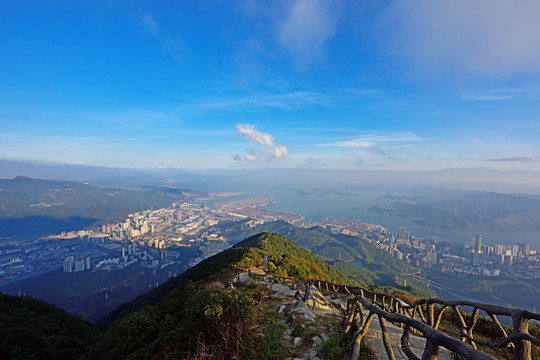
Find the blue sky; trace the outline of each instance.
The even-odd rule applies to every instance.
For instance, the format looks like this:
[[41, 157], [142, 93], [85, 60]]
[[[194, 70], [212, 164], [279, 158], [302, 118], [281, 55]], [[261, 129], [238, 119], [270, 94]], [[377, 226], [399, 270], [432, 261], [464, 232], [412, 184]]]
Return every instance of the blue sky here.
[[540, 3], [536, 0], [513, 1], [481, 0], [320, 1], [316, 0], [276, 1], [13, 1], [0, 1], [0, 158], [120, 167], [237, 168], [287, 168], [404, 170], [475, 169], [540, 171]]

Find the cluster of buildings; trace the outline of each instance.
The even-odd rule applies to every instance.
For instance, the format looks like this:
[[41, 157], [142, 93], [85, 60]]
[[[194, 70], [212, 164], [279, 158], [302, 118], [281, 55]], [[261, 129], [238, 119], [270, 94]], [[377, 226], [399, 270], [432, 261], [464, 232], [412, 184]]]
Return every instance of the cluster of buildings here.
[[511, 266], [516, 263], [528, 263], [531, 255], [530, 244], [522, 244], [524, 243], [510, 245], [504, 244], [486, 245], [482, 244], [482, 234], [476, 234], [475, 238], [470, 240], [466, 247], [466, 248], [478, 258], [486, 258], [496, 262], [501, 265], [506, 265]]
[[410, 234], [405, 227], [399, 227], [397, 232], [392, 232], [379, 225], [369, 224], [353, 221], [326, 217], [314, 223], [304, 224], [305, 227], [320, 226], [329, 229], [335, 233], [340, 233], [353, 236], [361, 236], [380, 249], [387, 252], [393, 257], [423, 269], [437, 269], [448, 275], [457, 275], [494, 276], [509, 275], [524, 279], [540, 278], [540, 253], [530, 248], [530, 244], [523, 243], [517, 244], [504, 244], [486, 245], [482, 243], [482, 234], [478, 233], [466, 245], [458, 244], [440, 243], [437, 235], [430, 239], [418, 238]]
[[85, 257], [81, 255], [78, 258], [76, 255], [72, 255], [65, 258], [63, 262], [63, 271], [71, 273], [72, 272], [79, 272], [91, 269], [91, 262], [90, 257]]
[[[75, 255], [79, 256], [79, 251], [77, 237], [68, 237], [66, 233], [62, 239], [46, 239], [36, 240], [32, 242], [21, 243], [16, 245], [8, 245], [0, 248], [0, 284], [16, 280], [21, 278], [33, 276], [48, 272], [54, 269], [62, 269], [67, 258]], [[73, 272], [75, 269], [75, 261], [80, 260], [78, 256], [72, 263]], [[66, 263], [66, 270], [68, 267], [69, 260]], [[77, 269], [81, 268], [80, 262]]]
[[216, 201], [210, 206], [193, 202], [174, 203], [169, 207], [153, 210], [146, 210], [129, 214], [124, 221], [104, 223], [97, 228], [66, 232], [33, 241], [0, 248], [0, 284], [59, 269], [67, 273], [102, 270], [111, 271], [124, 268], [137, 263], [152, 269], [163, 268], [175, 262], [187, 247], [197, 250], [201, 255], [191, 259], [186, 267], [192, 266], [204, 259], [228, 248], [227, 235], [214, 226], [224, 221], [237, 221], [249, 218], [251, 226], [278, 219], [294, 222], [303, 218], [299, 216], [272, 212], [256, 209], [273, 201], [270, 197], [253, 197], [249, 198]]
[[[138, 263], [152, 269], [163, 268], [175, 262], [188, 247], [194, 249], [201, 255], [191, 259], [186, 267], [192, 266], [204, 259], [228, 248], [227, 235], [216, 225], [223, 222], [249, 219], [247, 225], [252, 226], [281, 219], [292, 224], [302, 220], [301, 216], [263, 210], [256, 208], [274, 202], [270, 197], [252, 197], [214, 202], [211, 206], [192, 202], [174, 203], [169, 207], [153, 210], [147, 210], [130, 214], [122, 222], [102, 224], [96, 229], [69, 232], [44, 239], [0, 249], [0, 283], [61, 268], [67, 273], [94, 270], [111, 271]], [[397, 232], [391, 232], [379, 225], [369, 224], [358, 221], [325, 217], [314, 223], [299, 225], [304, 227], [321, 226], [329, 229], [336, 233], [363, 237], [395, 258], [425, 269], [435, 268], [449, 274], [495, 276], [507, 274], [523, 278], [540, 278], [540, 256], [526, 244], [508, 245], [502, 244], [484, 245], [480, 233], [464, 246], [439, 242], [438, 238], [427, 239], [412, 237], [405, 227], [400, 227]]]
[[335, 233], [342, 233], [346, 235], [353, 236], [368, 236], [372, 237], [384, 231], [383, 227], [379, 225], [372, 224], [361, 222], [357, 220], [349, 220], [339, 219], [328, 217], [324, 217], [319, 220], [313, 223], [307, 223], [300, 226], [308, 228], [315, 226], [320, 226], [328, 229]]
[[149, 261], [149, 264], [152, 264], [155, 260], [154, 256], [150, 255], [146, 250], [139, 252], [137, 243], [133, 242], [127, 242], [116, 248], [115, 249], [119, 256], [112, 257], [108, 257], [101, 260], [95, 266], [96, 270], [106, 270], [108, 271], [120, 269], [134, 264], [140, 261]]
[[110, 235], [113, 240], [121, 240], [135, 238], [150, 232], [155, 232], [154, 224], [150, 222], [152, 211], [148, 210], [140, 213], [129, 214], [128, 218], [122, 222], [114, 224], [107, 223], [101, 225], [101, 233]]
[[397, 233], [387, 232], [386, 236], [367, 237], [372, 243], [396, 258], [424, 269], [437, 269], [448, 275], [469, 275], [494, 276], [509, 275], [525, 279], [540, 278], [540, 254], [530, 248], [530, 244], [504, 244], [486, 245], [482, 244], [482, 235], [478, 233], [465, 245], [445, 243], [441, 244], [436, 236], [431, 239], [416, 238], [410, 235], [406, 228], [400, 227]]

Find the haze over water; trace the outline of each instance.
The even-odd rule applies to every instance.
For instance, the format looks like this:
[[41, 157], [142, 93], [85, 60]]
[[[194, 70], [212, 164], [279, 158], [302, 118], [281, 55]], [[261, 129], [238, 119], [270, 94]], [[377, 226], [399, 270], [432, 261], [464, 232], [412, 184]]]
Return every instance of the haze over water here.
[[436, 235], [442, 241], [459, 244], [465, 244], [478, 232], [482, 233], [483, 244], [507, 244], [530, 243], [532, 249], [540, 250], [540, 233], [532, 232], [477, 231], [473, 230], [454, 230], [438, 229], [417, 224], [410, 218], [406, 218], [389, 214], [382, 214], [369, 208], [376, 205], [390, 209], [393, 200], [383, 198], [384, 193], [366, 193], [351, 195], [326, 194], [322, 196], [315, 194], [307, 196], [299, 195], [293, 191], [271, 194], [278, 203], [264, 207], [269, 210], [299, 214], [306, 217], [306, 222], [312, 222], [326, 216], [351, 220], [357, 220], [368, 223], [381, 225], [393, 232], [397, 232], [400, 226], [405, 226], [412, 235], [429, 239]]
[[540, 250], [540, 233], [525, 231], [452, 230], [435, 228], [414, 223], [415, 218], [407, 218], [390, 214], [379, 213], [371, 207], [376, 206], [391, 210], [393, 202], [420, 199], [425, 201], [457, 198], [466, 194], [484, 192], [538, 194], [539, 190], [534, 184], [534, 180], [529, 179], [529, 185], [519, 186], [506, 182], [511, 175], [497, 177], [498, 182], [489, 182], [473, 181], [482, 177], [477, 172], [413, 173], [402, 172], [398, 173], [352, 172], [304, 170], [293, 170], [209, 171], [193, 172], [195, 178], [181, 182], [183, 186], [205, 191], [241, 192], [246, 196], [269, 195], [278, 203], [266, 205], [265, 209], [301, 215], [306, 218], [303, 222], [314, 222], [325, 216], [353, 220], [380, 225], [394, 232], [404, 225], [413, 236], [429, 239], [437, 235], [441, 241], [459, 244], [465, 244], [479, 232], [483, 235], [483, 244], [506, 244], [529, 243], [532, 249]]

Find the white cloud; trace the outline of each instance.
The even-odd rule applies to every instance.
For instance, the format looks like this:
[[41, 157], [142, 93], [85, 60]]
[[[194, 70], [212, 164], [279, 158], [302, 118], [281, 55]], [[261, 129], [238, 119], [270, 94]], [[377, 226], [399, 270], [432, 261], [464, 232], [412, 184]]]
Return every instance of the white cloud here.
[[517, 98], [528, 99], [536, 99], [540, 98], [540, 88], [535, 86], [527, 85], [523, 85], [519, 86], [503, 88], [499, 88], [473, 93], [466, 94], [462, 95], [462, 99], [470, 101], [493, 101], [513, 99]]
[[321, 146], [347, 147], [360, 148], [367, 148], [370, 152], [377, 151], [379, 152], [384, 151], [380, 146], [391, 146], [408, 145], [423, 142], [432, 142], [435, 140], [425, 139], [410, 132], [403, 133], [397, 133], [389, 135], [373, 135], [373, 134], [361, 136], [353, 139], [338, 141], [333, 143], [318, 145]]
[[483, 161], [494, 162], [529, 162], [533, 161], [535, 162], [540, 161], [540, 156], [516, 156], [518, 157], [499, 158], [491, 159], [487, 159]]
[[335, 2], [319, 0], [297, 0], [291, 8], [287, 17], [280, 25], [278, 32], [278, 40], [290, 53], [294, 59], [301, 67], [305, 68], [316, 58], [321, 57], [324, 45], [336, 32], [336, 25], [338, 18], [336, 9], [332, 6]]
[[250, 154], [249, 153], [245, 155], [246, 162], [247, 161], [257, 161], [258, 159], [256, 155]]
[[153, 36], [157, 38], [161, 37], [160, 36], [158, 29], [157, 23], [153, 17], [151, 15], [147, 14], [141, 14], [139, 19], [140, 19], [141, 24], [145, 30]]
[[228, 97], [215, 99], [211, 99], [207, 101], [195, 104], [193, 107], [197, 109], [209, 110], [224, 109], [248, 108], [265, 109], [271, 109], [292, 110], [303, 109], [312, 106], [317, 106], [332, 107], [335, 101], [334, 95], [310, 91], [297, 91], [286, 93], [277, 94], [267, 93], [260, 93], [245, 97]]
[[169, 53], [172, 56], [178, 61], [182, 61], [182, 55], [184, 46], [184, 42], [176, 34], [172, 36], [165, 31], [161, 28], [156, 20], [152, 15], [145, 13], [139, 13], [138, 16], [138, 20], [140, 25], [145, 31], [156, 39], [162, 46], [165, 52]]
[[259, 151], [252, 149], [248, 150], [245, 156], [245, 161], [258, 161], [263, 160], [272, 161], [276, 161], [284, 159], [290, 154], [287, 146], [274, 143], [274, 137], [267, 133], [261, 132], [255, 129], [255, 126], [248, 124], [237, 124], [237, 135], [244, 136], [249, 141], [259, 147]]
[[283, 159], [281, 158], [286, 158], [288, 155], [288, 149], [286, 146], [282, 145], [275, 145], [273, 148], [273, 158], [276, 160]]
[[332, 144], [327, 144], [331, 146], [342, 147], [350, 147], [365, 148], [369, 148], [375, 145], [373, 144], [375, 143], [368, 141], [363, 140], [365, 139], [359, 138], [361, 139], [356, 139], [341, 141], [336, 142]]
[[415, 66], [422, 69], [426, 68], [438, 71], [503, 76], [540, 72], [540, 0], [521, 0], [517, 1], [499, 0], [402, 0], [393, 2], [383, 17], [383, 22], [389, 35], [389, 45], [393, 51], [410, 58]]

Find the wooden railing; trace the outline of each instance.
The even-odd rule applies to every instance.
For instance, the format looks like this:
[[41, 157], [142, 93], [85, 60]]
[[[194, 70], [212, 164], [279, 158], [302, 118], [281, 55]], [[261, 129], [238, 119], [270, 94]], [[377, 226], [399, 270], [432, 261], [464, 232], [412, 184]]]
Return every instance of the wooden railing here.
[[[540, 321], [540, 315], [530, 311], [468, 301], [449, 301], [438, 299], [421, 299], [409, 304], [390, 294], [373, 291], [363, 287], [338, 284], [320, 280], [304, 281], [292, 278], [278, 277], [268, 274], [255, 274], [250, 272], [251, 277], [269, 282], [277, 282], [305, 287], [305, 299], [313, 285], [321, 291], [332, 292], [348, 298], [345, 319], [345, 326], [343, 334], [354, 333], [355, 340], [351, 360], [359, 359], [361, 341], [368, 331], [373, 317], [377, 315], [380, 325], [383, 343], [389, 359], [396, 360], [390, 343], [386, 325], [386, 321], [402, 327], [401, 348], [410, 360], [420, 360], [410, 349], [410, 332], [415, 331], [421, 333], [426, 340], [426, 344], [421, 360], [436, 360], [441, 347], [453, 352], [460, 358], [485, 360], [494, 358], [479, 350], [478, 345], [494, 348], [513, 348], [513, 359], [518, 360], [532, 360], [531, 352], [532, 346], [540, 346], [540, 339], [529, 335], [529, 325], [532, 320]], [[473, 331], [478, 321], [480, 310], [487, 314], [503, 340], [497, 343], [492, 343], [473, 338]], [[452, 310], [459, 322], [460, 339], [453, 338], [439, 330], [443, 315], [448, 308]], [[497, 316], [509, 316], [512, 320], [512, 331], [508, 334]], [[461, 307], [472, 308], [470, 319], [466, 322]]]

